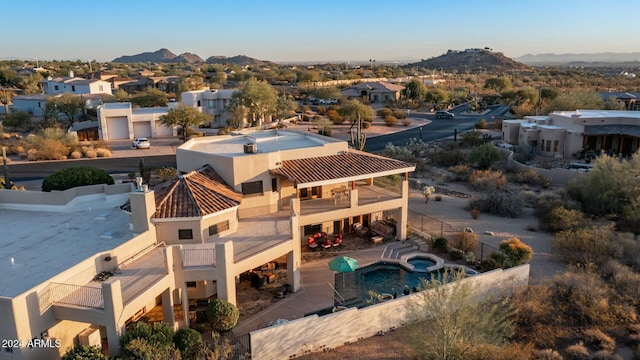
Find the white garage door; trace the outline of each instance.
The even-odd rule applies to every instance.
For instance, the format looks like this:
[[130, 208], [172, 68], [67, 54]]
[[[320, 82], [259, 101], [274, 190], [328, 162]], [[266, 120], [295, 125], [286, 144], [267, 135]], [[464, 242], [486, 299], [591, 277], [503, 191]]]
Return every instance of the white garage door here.
[[163, 125], [159, 122], [156, 122], [156, 136], [160, 137], [167, 136], [173, 136], [173, 129], [171, 128], [169, 128]]
[[129, 139], [129, 134], [127, 117], [109, 117], [106, 119], [108, 135], [107, 133], [108, 140]]
[[151, 133], [151, 127], [150, 122], [135, 122], [137, 123], [133, 123], [134, 137], [134, 138], [145, 137], [149, 138], [152, 134]]

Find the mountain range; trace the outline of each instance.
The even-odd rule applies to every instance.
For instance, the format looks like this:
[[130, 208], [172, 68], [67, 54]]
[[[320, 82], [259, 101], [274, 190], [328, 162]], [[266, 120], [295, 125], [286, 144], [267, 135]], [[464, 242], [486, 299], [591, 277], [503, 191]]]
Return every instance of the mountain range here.
[[555, 54], [551, 53], [539, 54], [528, 54], [515, 58], [515, 60], [529, 65], [554, 65], [576, 63], [608, 63], [612, 64], [619, 63], [638, 63], [640, 60], [640, 52], [628, 53], [621, 53], [606, 52], [602, 53], [586, 53], [574, 54], [570, 53], [564, 54]]
[[186, 63], [193, 64], [197, 63], [218, 64], [235, 64], [244, 66], [245, 65], [260, 65], [270, 63], [242, 55], [238, 55], [233, 57], [219, 56], [210, 56], [206, 61], [198, 55], [191, 53], [185, 53], [178, 55], [174, 54], [169, 50], [164, 48], [153, 52], [145, 52], [138, 54], [121, 56], [113, 60], [113, 62], [126, 63], [146, 62], [159, 63]]

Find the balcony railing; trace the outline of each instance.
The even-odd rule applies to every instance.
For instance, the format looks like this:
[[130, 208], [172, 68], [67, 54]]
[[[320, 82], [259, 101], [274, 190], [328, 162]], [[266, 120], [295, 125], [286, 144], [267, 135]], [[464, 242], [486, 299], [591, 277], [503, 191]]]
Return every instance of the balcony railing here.
[[55, 303], [71, 305], [89, 308], [100, 309], [104, 309], [104, 301], [101, 287], [97, 287], [60, 283], [50, 283], [42, 292], [38, 293], [39, 304], [40, 312], [42, 313]]
[[204, 248], [200, 249], [182, 249], [182, 263], [183, 267], [210, 266], [216, 267], [216, 254], [214, 248]]

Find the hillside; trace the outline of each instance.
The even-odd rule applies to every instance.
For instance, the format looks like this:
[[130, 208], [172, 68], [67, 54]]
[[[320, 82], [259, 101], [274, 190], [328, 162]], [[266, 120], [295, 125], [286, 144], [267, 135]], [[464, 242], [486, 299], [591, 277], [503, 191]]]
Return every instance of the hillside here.
[[418, 62], [405, 65], [405, 67], [416, 67], [437, 70], [441, 70], [449, 72], [454, 71], [460, 72], [473, 71], [505, 72], [517, 70], [526, 70], [530, 68], [526, 65], [515, 61], [505, 56], [499, 52], [494, 52], [486, 48], [484, 49], [467, 49], [462, 51], [450, 50], [445, 54], [432, 58]]
[[213, 56], [209, 57], [206, 61], [207, 64], [234, 64], [238, 65], [245, 66], [265, 65], [271, 62], [258, 60], [254, 58], [248, 57], [244, 55], [238, 55], [233, 57], [219, 56]]

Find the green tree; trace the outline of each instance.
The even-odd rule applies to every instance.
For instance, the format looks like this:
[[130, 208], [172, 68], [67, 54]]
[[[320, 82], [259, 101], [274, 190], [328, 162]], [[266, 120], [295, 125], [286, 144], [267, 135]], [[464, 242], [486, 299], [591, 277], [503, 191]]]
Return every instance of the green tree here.
[[195, 358], [198, 353], [201, 352], [204, 344], [201, 334], [197, 331], [193, 329], [189, 328], [182, 328], [177, 331], [174, 336], [174, 342], [177, 348], [181, 353], [183, 357], [187, 359], [191, 359]]
[[447, 279], [452, 278], [460, 280], [462, 275], [458, 273], [450, 273], [443, 276], [445, 284], [431, 288], [426, 284], [422, 285], [428, 289], [420, 292], [415, 304], [413, 316], [415, 320], [408, 326], [413, 347], [421, 359], [435, 359], [458, 360], [473, 358], [474, 351], [483, 345], [491, 345], [499, 347], [506, 345], [510, 337], [514, 335], [515, 327], [513, 320], [514, 313], [511, 306], [507, 300], [487, 295], [483, 296], [477, 295], [480, 289], [471, 282], [455, 281], [447, 283]]
[[604, 109], [604, 102], [598, 93], [583, 91], [576, 91], [570, 93], [562, 94], [551, 101], [549, 103], [545, 108], [545, 112], [550, 113], [554, 111], [572, 111], [580, 109]]
[[278, 97], [276, 106], [275, 119], [283, 119], [290, 118], [298, 107], [298, 103], [291, 97], [283, 95]]
[[39, 73], [35, 73], [26, 77], [22, 77], [18, 86], [23, 89], [23, 95], [30, 95], [42, 93], [39, 85], [43, 78]]
[[165, 107], [168, 103], [168, 99], [167, 94], [158, 89], [152, 88], [148, 88], [144, 90], [139, 92], [138, 92], [131, 97], [130, 100], [132, 104], [142, 107]]
[[194, 76], [187, 77], [180, 80], [177, 85], [176, 96], [177, 101], [181, 101], [181, 95], [183, 92], [197, 90], [206, 89], [207, 87], [204, 82], [203, 76], [194, 75]]
[[450, 94], [446, 91], [439, 88], [427, 89], [424, 99], [425, 101], [433, 103], [435, 109], [440, 109], [444, 107], [450, 100]]
[[427, 89], [423, 82], [419, 79], [415, 78], [411, 80], [401, 92], [402, 96], [407, 99], [421, 102], [424, 99], [427, 92]]
[[199, 125], [212, 120], [210, 116], [199, 111], [195, 108], [182, 104], [180, 104], [169, 110], [167, 114], [160, 116], [160, 120], [162, 124], [168, 127], [180, 126], [183, 134], [183, 141], [186, 141], [188, 132], [190, 127]]
[[47, 102], [45, 106], [49, 110], [64, 114], [69, 122], [73, 124], [75, 115], [79, 113], [84, 107], [84, 104], [82, 98], [73, 94], [69, 93], [63, 93], [65, 94], [51, 96], [47, 98]]
[[350, 100], [341, 104], [341, 105], [337, 113], [346, 121], [352, 122], [350, 128], [354, 127], [360, 118], [363, 121], [371, 123], [375, 117], [375, 111], [369, 106], [364, 104], [357, 100]]
[[494, 162], [498, 161], [500, 158], [500, 153], [492, 143], [488, 142], [483, 144], [472, 149], [469, 157], [469, 161], [477, 164], [481, 169], [486, 169], [492, 166]]
[[214, 301], [208, 304], [207, 312], [207, 316], [213, 330], [220, 332], [231, 330], [237, 323], [239, 316], [239, 311], [236, 306], [223, 299], [215, 299]]
[[131, 325], [120, 339], [121, 347], [125, 359], [156, 360], [160, 360], [181, 359], [180, 351], [175, 348], [173, 343], [174, 335], [172, 326], [163, 322], [150, 325], [143, 322], [139, 322]]
[[623, 101], [619, 101], [615, 96], [610, 96], [604, 103], [604, 109], [607, 110], [626, 110], [626, 107], [624, 102]]
[[101, 349], [97, 346], [77, 345], [70, 349], [63, 355], [62, 360], [106, 360], [107, 358], [102, 354]]
[[80, 186], [100, 184], [114, 184], [114, 180], [108, 173], [103, 170], [84, 166], [80, 166], [74, 167], [65, 168], [44, 178], [42, 185], [42, 191], [49, 192], [53, 190], [64, 190]]
[[278, 96], [276, 90], [266, 82], [256, 80], [255, 78], [251, 78], [241, 83], [238, 91], [233, 94], [232, 99], [232, 108], [240, 106], [244, 107], [248, 118], [252, 126], [256, 126], [264, 122], [266, 116], [272, 115], [276, 112]]
[[511, 88], [511, 83], [509, 79], [506, 77], [503, 76], [499, 77], [495, 77], [489, 78], [485, 80], [484, 88], [487, 89], [491, 89], [499, 93], [503, 91], [504, 90]]
[[130, 95], [123, 89], [118, 89], [114, 94], [116, 101], [121, 102], [126, 102], [130, 100]]
[[336, 87], [328, 86], [330, 87], [313, 87], [309, 92], [310, 95], [318, 99], [339, 99], [341, 96], [340, 90]]

